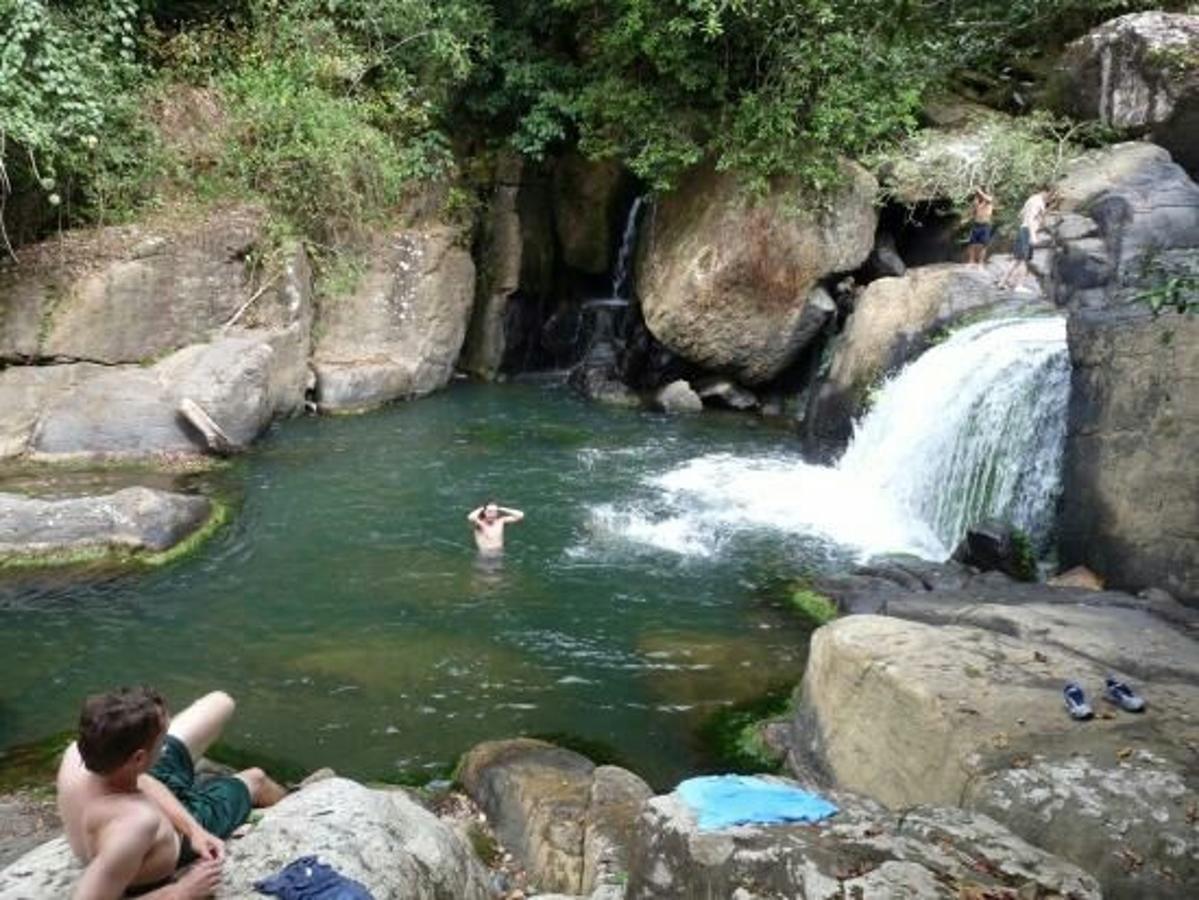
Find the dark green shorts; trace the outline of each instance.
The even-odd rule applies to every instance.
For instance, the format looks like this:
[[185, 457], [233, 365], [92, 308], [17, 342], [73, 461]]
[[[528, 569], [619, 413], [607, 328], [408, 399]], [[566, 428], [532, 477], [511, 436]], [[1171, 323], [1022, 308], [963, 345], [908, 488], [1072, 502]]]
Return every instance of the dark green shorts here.
[[[159, 759], [149, 771], [152, 776], [164, 784], [205, 830], [223, 840], [248, 818], [252, 808], [250, 792], [244, 781], [231, 776], [220, 776], [196, 781], [195, 769], [188, 749], [180, 739], [168, 733]], [[185, 839], [179, 865], [185, 864], [195, 857]]]

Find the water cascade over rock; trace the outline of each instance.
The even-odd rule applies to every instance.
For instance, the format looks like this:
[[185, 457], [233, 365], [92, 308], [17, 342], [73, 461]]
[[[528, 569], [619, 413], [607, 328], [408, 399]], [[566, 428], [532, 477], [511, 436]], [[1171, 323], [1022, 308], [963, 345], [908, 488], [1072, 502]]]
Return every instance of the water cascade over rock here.
[[596, 529], [683, 554], [714, 555], [736, 534], [766, 529], [845, 549], [861, 557], [888, 552], [907, 552], [944, 560], [972, 522], [988, 517], [1006, 518], [1041, 542], [1049, 533], [1060, 486], [1060, 468], [1070, 376], [1062, 317], [990, 319], [962, 329], [909, 365], [880, 389], [870, 412], [859, 424], [849, 449], [834, 467], [805, 464], [795, 453], [749, 458], [726, 454], [705, 455], [647, 481], [648, 496], [627, 504], [599, 506], [592, 511]]

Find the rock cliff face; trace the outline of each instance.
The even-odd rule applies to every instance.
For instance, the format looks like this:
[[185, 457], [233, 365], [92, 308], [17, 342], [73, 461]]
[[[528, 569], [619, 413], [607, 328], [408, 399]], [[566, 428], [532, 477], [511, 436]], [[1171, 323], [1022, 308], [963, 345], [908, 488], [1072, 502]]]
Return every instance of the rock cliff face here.
[[1154, 11], [1127, 15], [1105, 23], [1067, 47], [1051, 90], [1059, 108], [1077, 118], [1093, 119], [1140, 134], [1149, 134], [1193, 174], [1199, 172], [1199, 16]]
[[464, 340], [474, 297], [475, 268], [469, 252], [458, 244], [462, 235], [450, 228], [428, 228], [401, 232], [379, 239], [371, 266], [354, 291], [348, 296], [323, 298], [318, 311], [313, 365], [316, 375], [317, 402], [323, 411], [358, 411], [398, 399], [416, 397], [443, 387], [450, 379]]
[[781, 181], [764, 199], [752, 199], [731, 176], [702, 169], [694, 171], [649, 213], [640, 238], [637, 289], [648, 329], [663, 345], [691, 362], [733, 376], [748, 384], [760, 384], [778, 375], [821, 330], [834, 310], [818, 283], [831, 273], [854, 270], [872, 250], [877, 219], [874, 204], [877, 182], [858, 166], [848, 169], [849, 184], [832, 200], [828, 214], [800, 211], [803, 197], [794, 181]]
[[[1191, 457], [1199, 441], [1199, 320], [1176, 306], [1199, 303], [1199, 189], [1161, 148], [1149, 144], [1123, 144], [1093, 156], [1069, 171], [1062, 183], [1062, 214], [1053, 228], [1056, 255], [1050, 287], [1056, 301], [1070, 307], [1069, 341], [1073, 370], [1060, 531], [1063, 563], [1087, 565], [1114, 586], [1134, 590], [1158, 585], [1190, 601], [1199, 601], [1199, 477]], [[1167, 297], [1171, 279], [1182, 287]]]

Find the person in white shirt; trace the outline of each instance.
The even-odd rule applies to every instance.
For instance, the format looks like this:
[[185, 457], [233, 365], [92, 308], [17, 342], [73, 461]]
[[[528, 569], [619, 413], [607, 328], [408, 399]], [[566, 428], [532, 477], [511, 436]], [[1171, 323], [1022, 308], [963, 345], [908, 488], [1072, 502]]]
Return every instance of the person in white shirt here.
[[1040, 230], [1052, 199], [1052, 195], [1048, 189], [1043, 189], [1030, 196], [1021, 209], [1019, 231], [1013, 249], [1013, 261], [1008, 271], [998, 284], [1001, 289], [1010, 289], [1023, 290], [1033, 252], [1033, 247], [1040, 237]]

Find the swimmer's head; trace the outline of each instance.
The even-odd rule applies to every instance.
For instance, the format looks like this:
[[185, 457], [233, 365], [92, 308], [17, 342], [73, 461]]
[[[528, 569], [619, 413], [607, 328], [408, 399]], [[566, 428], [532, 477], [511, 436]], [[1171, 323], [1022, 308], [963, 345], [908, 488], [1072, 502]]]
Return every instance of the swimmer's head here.
[[499, 508], [495, 501], [489, 501], [484, 504], [482, 513], [483, 517], [489, 521], [494, 521], [499, 516]]

